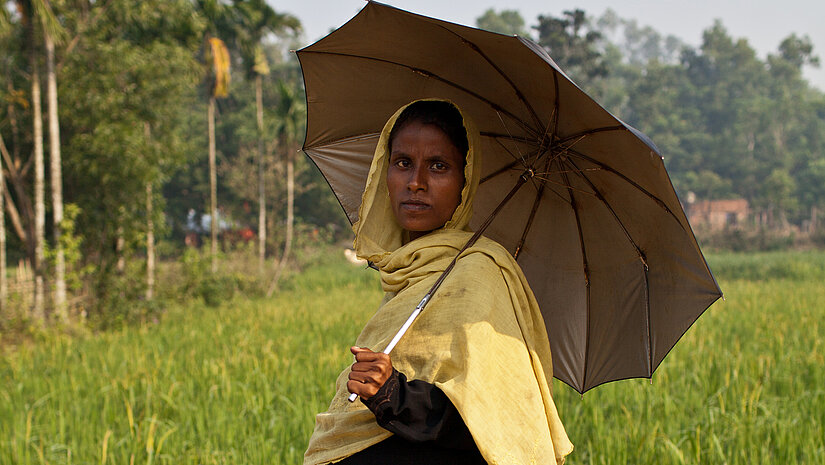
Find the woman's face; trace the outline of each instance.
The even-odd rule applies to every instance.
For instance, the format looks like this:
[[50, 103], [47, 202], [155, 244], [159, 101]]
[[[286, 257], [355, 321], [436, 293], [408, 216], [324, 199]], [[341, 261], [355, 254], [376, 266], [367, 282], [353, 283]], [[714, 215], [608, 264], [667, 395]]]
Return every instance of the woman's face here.
[[426, 234], [441, 227], [450, 220], [461, 199], [461, 193], [464, 183], [464, 157], [441, 129], [436, 126], [413, 121], [402, 128], [391, 142], [391, 150], [387, 178], [387, 182], [391, 204], [396, 218], [402, 228], [409, 232], [411, 240]]

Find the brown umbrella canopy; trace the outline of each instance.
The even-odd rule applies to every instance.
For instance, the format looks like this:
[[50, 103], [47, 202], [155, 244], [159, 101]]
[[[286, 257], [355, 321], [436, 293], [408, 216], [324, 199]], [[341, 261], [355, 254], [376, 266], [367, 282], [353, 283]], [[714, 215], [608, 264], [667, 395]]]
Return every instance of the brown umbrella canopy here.
[[655, 146], [648, 138], [607, 112], [573, 83], [542, 48], [526, 39], [487, 32], [409, 13], [371, 1], [354, 18], [328, 36], [298, 52], [306, 84], [308, 120], [304, 149], [323, 173], [351, 221], [355, 221], [374, 149], [384, 123], [400, 106], [419, 98], [448, 98], [472, 116], [482, 135], [483, 176], [476, 199], [473, 226], [478, 226], [526, 172], [530, 177], [484, 233], [515, 254], [542, 308], [553, 354], [554, 375], [581, 393], [608, 381], [634, 377], [649, 377], [688, 327], [722, 295], [701, 253]]

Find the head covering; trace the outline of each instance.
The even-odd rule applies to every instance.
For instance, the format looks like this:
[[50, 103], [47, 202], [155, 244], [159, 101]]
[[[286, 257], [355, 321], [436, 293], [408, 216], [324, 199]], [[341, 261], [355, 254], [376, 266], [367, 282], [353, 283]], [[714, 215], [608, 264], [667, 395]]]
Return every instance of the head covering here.
[[[409, 378], [432, 383], [444, 392], [461, 415], [486, 462], [493, 464], [560, 464], [573, 449], [559, 417], [551, 394], [552, 362], [547, 334], [538, 304], [519, 266], [508, 252], [496, 242], [483, 237], [461, 255], [450, 275], [392, 352], [392, 365]], [[378, 267], [385, 296], [380, 306], [356, 340], [355, 345], [382, 352], [426, 292], [473, 235], [467, 230], [480, 174], [478, 133], [464, 114], [469, 144], [462, 199], [451, 219], [441, 228], [412, 241], [407, 242], [391, 208], [386, 182], [389, 134], [403, 108], [392, 116], [383, 129], [372, 164], [357, 221], [353, 227], [356, 233], [355, 248], [358, 256], [373, 261]], [[304, 457], [304, 465], [335, 463], [389, 437], [391, 433], [378, 425], [374, 415], [360, 402], [348, 403], [347, 381], [350, 368], [346, 366], [336, 381], [336, 393], [327, 411], [317, 415], [315, 428]], [[502, 402], [501, 387], [512, 402]]]
[[[406, 108], [419, 101], [415, 101], [400, 108], [387, 122], [382, 131], [377, 145], [359, 210], [359, 218], [353, 226], [356, 237], [354, 247], [357, 257], [377, 263], [408, 241], [402, 228], [395, 218], [389, 196], [387, 176], [390, 154], [389, 142], [390, 134], [397, 120]], [[479, 133], [470, 119], [454, 104], [446, 100], [436, 99], [426, 99], [422, 101], [443, 101], [451, 104], [458, 109], [462, 116], [464, 127], [467, 133], [468, 149], [464, 171], [465, 183], [461, 193], [461, 200], [452, 217], [440, 230], [469, 230], [469, 223], [472, 216], [472, 202], [479, 183], [481, 168], [480, 164], [481, 160], [478, 149], [481, 145]]]

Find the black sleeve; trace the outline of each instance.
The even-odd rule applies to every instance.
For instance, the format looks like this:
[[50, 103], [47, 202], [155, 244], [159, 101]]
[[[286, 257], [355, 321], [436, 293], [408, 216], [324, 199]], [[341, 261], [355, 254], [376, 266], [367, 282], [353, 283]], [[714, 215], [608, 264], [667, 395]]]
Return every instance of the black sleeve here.
[[408, 382], [405, 375], [393, 369], [393, 373], [373, 397], [361, 401], [375, 414], [378, 425], [398, 436], [412, 442], [423, 442], [432, 441], [440, 446], [456, 449], [477, 449], [469, 431], [459, 413], [444, 392], [434, 385], [420, 380], [413, 380]]

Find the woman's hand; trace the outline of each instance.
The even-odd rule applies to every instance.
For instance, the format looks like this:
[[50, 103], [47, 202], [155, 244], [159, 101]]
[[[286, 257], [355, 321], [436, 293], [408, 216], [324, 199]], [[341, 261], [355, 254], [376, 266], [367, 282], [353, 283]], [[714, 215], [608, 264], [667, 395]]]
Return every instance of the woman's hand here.
[[393, 372], [391, 360], [389, 355], [379, 352], [374, 352], [369, 349], [352, 346], [350, 350], [355, 356], [356, 362], [352, 365], [347, 384], [347, 388], [350, 393], [356, 394], [365, 400], [370, 398], [376, 394], [379, 389], [383, 385]]

